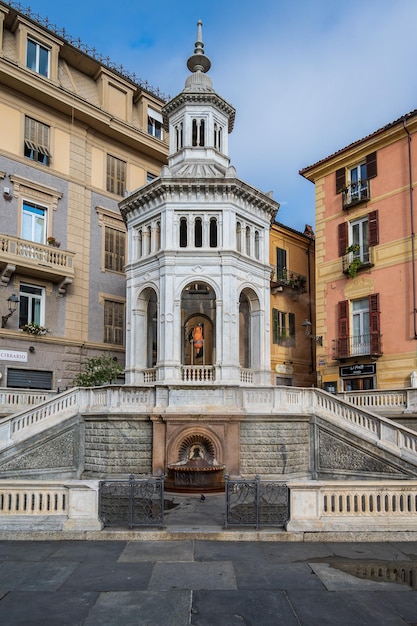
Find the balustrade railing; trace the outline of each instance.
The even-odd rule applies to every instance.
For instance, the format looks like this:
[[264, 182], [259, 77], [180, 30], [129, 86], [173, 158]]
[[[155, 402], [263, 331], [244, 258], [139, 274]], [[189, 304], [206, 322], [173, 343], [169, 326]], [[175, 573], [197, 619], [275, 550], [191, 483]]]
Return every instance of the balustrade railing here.
[[185, 382], [211, 382], [215, 380], [215, 368], [212, 366], [182, 366], [182, 380]]
[[18, 411], [30, 406], [35, 406], [44, 401], [56, 395], [56, 392], [50, 391], [35, 391], [20, 389], [7, 388], [0, 390], [0, 413], [9, 413]]

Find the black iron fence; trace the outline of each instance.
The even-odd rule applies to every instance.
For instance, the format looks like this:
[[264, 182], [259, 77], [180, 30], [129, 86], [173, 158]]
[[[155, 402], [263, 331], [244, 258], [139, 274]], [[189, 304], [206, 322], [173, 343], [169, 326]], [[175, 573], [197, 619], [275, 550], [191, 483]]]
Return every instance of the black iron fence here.
[[257, 476], [252, 480], [237, 479], [232, 481], [227, 475], [225, 479], [226, 493], [226, 504], [225, 527], [233, 525], [250, 526], [257, 528], [261, 526], [269, 526], [284, 527], [289, 518], [289, 490], [286, 483], [274, 481], [263, 481]]
[[110, 480], [100, 481], [99, 488], [99, 516], [105, 526], [128, 526], [132, 528], [138, 526], [155, 526], [162, 527], [164, 523], [164, 477], [153, 477], [141, 479], [136, 479], [133, 475], [125, 480]]

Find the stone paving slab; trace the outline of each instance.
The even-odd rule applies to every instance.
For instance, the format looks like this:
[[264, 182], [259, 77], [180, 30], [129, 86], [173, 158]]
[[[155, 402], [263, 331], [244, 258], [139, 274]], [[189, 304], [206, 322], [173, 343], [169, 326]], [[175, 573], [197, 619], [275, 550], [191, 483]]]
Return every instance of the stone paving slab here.
[[61, 587], [61, 590], [67, 591], [71, 590], [78, 591], [82, 590], [89, 591], [118, 591], [147, 590], [152, 573], [153, 565], [150, 563], [142, 563], [140, 567], [135, 563], [107, 563], [93, 562], [91, 563], [82, 563], [77, 566]]
[[196, 541], [194, 552], [196, 561], [249, 561], [253, 562], [258, 561], [267, 562], [267, 558], [262, 544], [255, 542], [244, 542], [238, 541], [234, 542], [208, 541]]
[[194, 590], [205, 589], [237, 589], [235, 573], [232, 562], [203, 563], [193, 562], [191, 563], [156, 563], [153, 572], [149, 587], [150, 590], [188, 589]]
[[190, 562], [194, 560], [194, 542], [185, 540], [183, 541], [147, 542], [129, 542], [125, 547], [117, 562], [168, 562], [173, 561], [186, 562]]
[[98, 597], [97, 593], [88, 592], [72, 593], [59, 593], [47, 591], [40, 593], [36, 591], [17, 591], [8, 594], [0, 600], [0, 625], [5, 626], [73, 626], [77, 624], [83, 624]]
[[254, 591], [204, 591], [193, 592], [193, 605], [191, 621], [191, 626], [276, 626], [280, 625], [291, 626], [299, 626], [299, 622], [294, 613], [285, 593], [281, 591], [266, 591], [262, 590]]
[[417, 591], [414, 590], [409, 593], [405, 594], [400, 591], [388, 591], [383, 593], [383, 599], [389, 610], [394, 609], [405, 620], [407, 624], [414, 626], [417, 624]]
[[189, 626], [191, 599], [191, 592], [187, 590], [173, 590], [164, 592], [136, 591], [101, 593], [86, 619], [82, 626], [119, 626], [124, 625], [137, 626]]
[[403, 560], [407, 560], [408, 558], [402, 551], [398, 544], [393, 544], [388, 542], [384, 543], [362, 542], [353, 542], [349, 543], [335, 543], [329, 544], [335, 556], [361, 560], [366, 559], [388, 561]]
[[315, 589], [320, 590], [324, 588], [320, 579], [314, 575], [310, 566], [306, 563], [288, 563], [272, 564], [268, 563], [264, 564], [259, 562], [254, 563], [237, 561], [234, 565], [238, 587], [240, 589], [288, 590], [291, 589]]
[[57, 590], [72, 573], [77, 567], [77, 563], [55, 563], [11, 562], [0, 563], [0, 589], [16, 590], [37, 591], [41, 592]]
[[[85, 542], [75, 541], [64, 541], [60, 542], [55, 542], [53, 552], [48, 556], [48, 560], [66, 560], [80, 562], [86, 562], [90, 563], [96, 561], [102, 563], [117, 560], [125, 548], [126, 543], [122, 541], [106, 542], [108, 541], [89, 541]], [[1, 547], [0, 549], [0, 560], [1, 558]]]

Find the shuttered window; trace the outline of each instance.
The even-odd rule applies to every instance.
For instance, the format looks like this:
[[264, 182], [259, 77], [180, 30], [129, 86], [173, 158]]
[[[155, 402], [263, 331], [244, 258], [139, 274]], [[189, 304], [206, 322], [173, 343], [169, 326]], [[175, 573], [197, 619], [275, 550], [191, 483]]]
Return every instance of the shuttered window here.
[[126, 233], [110, 227], [105, 226], [105, 269], [117, 272], [123, 272], [125, 263]]
[[32, 118], [25, 116], [24, 156], [44, 165], [49, 165], [51, 157], [50, 146], [50, 127]]
[[348, 246], [348, 222], [343, 222], [338, 225], [338, 248], [339, 256], [343, 256], [346, 254], [346, 250]]
[[336, 178], [336, 194], [338, 194], [342, 192], [342, 191], [346, 186], [346, 172], [345, 168], [341, 168], [337, 170], [335, 174]]
[[289, 347], [295, 347], [295, 313], [288, 313], [280, 311], [274, 308], [272, 311], [272, 325], [273, 343], [279, 345]]
[[124, 329], [125, 307], [124, 303], [108, 300], [104, 300], [104, 342], [116, 344], [123, 345], [124, 341]]
[[52, 388], [53, 373], [50, 371], [45, 371], [24, 369], [12, 368], [8, 368], [7, 373], [7, 386], [13, 388], [42, 389], [48, 390]]
[[277, 247], [276, 250], [277, 275], [277, 278], [282, 280], [286, 278], [287, 260], [287, 255], [286, 250]]
[[107, 155], [107, 182], [106, 187], [108, 192], [123, 196], [126, 189], [126, 162], [123, 161], [111, 155]]

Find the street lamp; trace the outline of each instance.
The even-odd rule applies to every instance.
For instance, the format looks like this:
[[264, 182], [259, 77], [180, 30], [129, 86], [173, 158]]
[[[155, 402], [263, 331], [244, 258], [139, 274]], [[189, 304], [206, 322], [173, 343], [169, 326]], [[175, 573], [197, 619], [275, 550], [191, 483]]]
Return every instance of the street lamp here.
[[8, 320], [13, 314], [16, 310], [17, 309], [17, 305], [20, 301], [18, 297], [14, 294], [12, 294], [7, 300], [9, 304], [8, 303], [9, 313], [7, 314], [2, 316], [2, 320], [1, 327], [5, 328]]
[[317, 336], [312, 334], [311, 329], [312, 331], [312, 323], [308, 320], [306, 318], [302, 324], [305, 330], [305, 335], [315, 342], [319, 345], [322, 346], [322, 336]]

